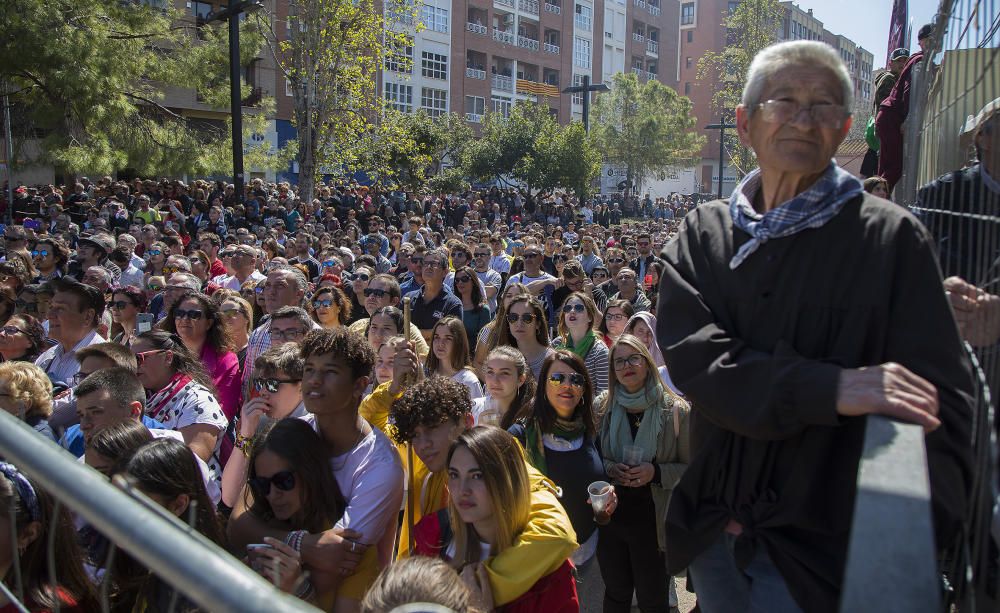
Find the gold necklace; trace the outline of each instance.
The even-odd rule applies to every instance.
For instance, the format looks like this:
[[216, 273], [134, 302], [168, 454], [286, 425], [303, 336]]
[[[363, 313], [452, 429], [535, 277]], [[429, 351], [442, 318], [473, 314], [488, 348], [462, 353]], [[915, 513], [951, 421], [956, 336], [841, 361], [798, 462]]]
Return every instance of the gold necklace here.
[[633, 414], [633, 423], [636, 430], [640, 427], [645, 411], [639, 413]]

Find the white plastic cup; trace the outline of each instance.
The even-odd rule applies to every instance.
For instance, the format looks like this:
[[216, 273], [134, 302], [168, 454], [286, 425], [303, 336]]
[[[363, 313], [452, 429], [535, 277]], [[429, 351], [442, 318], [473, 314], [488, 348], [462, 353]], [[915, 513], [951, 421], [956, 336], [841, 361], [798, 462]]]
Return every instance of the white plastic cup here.
[[588, 487], [588, 493], [594, 514], [599, 514], [604, 513], [614, 487], [609, 483], [605, 481], [597, 481], [592, 483]]
[[623, 463], [631, 467], [637, 466], [642, 462], [643, 452], [642, 447], [635, 445], [623, 445]]

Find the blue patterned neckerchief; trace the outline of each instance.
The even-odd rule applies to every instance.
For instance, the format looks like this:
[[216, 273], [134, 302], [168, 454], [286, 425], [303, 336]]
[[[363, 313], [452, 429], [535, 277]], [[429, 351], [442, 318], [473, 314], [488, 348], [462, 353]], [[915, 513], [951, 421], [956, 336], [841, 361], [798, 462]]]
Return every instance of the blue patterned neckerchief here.
[[742, 245], [730, 261], [730, 269], [735, 269], [749, 256], [768, 240], [790, 236], [808, 228], [819, 228], [836, 216], [845, 204], [863, 192], [863, 187], [860, 181], [831, 161], [823, 175], [805, 191], [762, 215], [753, 208], [752, 202], [761, 186], [760, 168], [753, 170], [735, 188], [730, 201], [730, 211], [734, 226], [751, 235], [751, 240]]

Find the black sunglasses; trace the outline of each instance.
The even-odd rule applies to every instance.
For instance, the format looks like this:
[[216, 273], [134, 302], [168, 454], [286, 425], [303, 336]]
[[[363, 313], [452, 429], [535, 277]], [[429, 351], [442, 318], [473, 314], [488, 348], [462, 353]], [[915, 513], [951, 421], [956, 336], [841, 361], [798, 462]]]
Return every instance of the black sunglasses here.
[[586, 309], [585, 305], [580, 303], [571, 305], [567, 304], [562, 307], [562, 311], [565, 313], [569, 313], [574, 311], [578, 313], [583, 313]]
[[132, 306], [132, 303], [129, 301], [117, 301], [110, 303], [110, 307], [118, 310], [122, 310], [129, 306]]
[[410, 256], [409, 261], [415, 264], [422, 264], [425, 258], [421, 257]]
[[364, 273], [358, 273], [354, 275], [355, 280], [368, 281], [370, 280], [370, 276]]
[[292, 490], [296, 484], [296, 478], [294, 472], [290, 471], [280, 471], [269, 478], [263, 477], [254, 477], [248, 480], [251, 489], [262, 498], [267, 497], [270, 493], [272, 484], [279, 490], [287, 492]]
[[259, 392], [263, 389], [265, 389], [270, 393], [277, 393], [282, 383], [297, 383], [301, 381], [301, 379], [289, 379], [283, 380], [275, 378], [255, 378], [253, 384], [255, 391]]
[[174, 314], [174, 320], [186, 318], [195, 321], [199, 320], [203, 317], [204, 313], [203, 311], [194, 309], [187, 310], [181, 309], [175, 309]]
[[371, 297], [373, 296], [380, 300], [382, 298], [389, 293], [385, 290], [376, 288], [366, 288], [363, 292], [364, 297]]
[[507, 317], [507, 321], [512, 324], [516, 323], [520, 320], [527, 324], [533, 323], [536, 319], [535, 315], [531, 313], [526, 313], [519, 316], [518, 314], [514, 313], [508, 313]]
[[468, 275], [465, 275], [461, 276], [456, 276], [455, 278], [455, 282], [462, 283], [466, 283], [471, 281], [471, 277], [467, 276]]

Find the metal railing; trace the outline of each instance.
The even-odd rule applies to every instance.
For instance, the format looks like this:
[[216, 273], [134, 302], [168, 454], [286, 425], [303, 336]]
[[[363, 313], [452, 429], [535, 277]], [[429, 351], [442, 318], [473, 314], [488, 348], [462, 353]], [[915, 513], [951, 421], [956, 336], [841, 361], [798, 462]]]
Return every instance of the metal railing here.
[[651, 15], [655, 16], [659, 16], [661, 13], [661, 9], [658, 5], [648, 4], [647, 8]]
[[538, 0], [518, 0], [518, 6], [521, 11], [531, 14], [538, 15], [539, 13], [539, 4]]
[[483, 115], [474, 113], [465, 113], [465, 117], [467, 121], [474, 123], [481, 123], [483, 119]]
[[15, 465], [63, 505], [203, 610], [238, 613], [253, 612], [310, 613], [318, 610], [306, 603], [276, 589], [238, 560], [181, 522], [147, 506], [128, 493], [112, 485], [99, 473], [79, 462], [64, 450], [41, 436], [22, 421], [4, 411], [0, 411], [0, 447], [6, 460]]
[[510, 31], [503, 30], [493, 27], [493, 36], [494, 40], [511, 45], [515, 44], [515, 36], [514, 32]]
[[560, 46], [555, 44], [545, 42], [542, 49], [546, 52], [554, 54], [560, 54]]
[[499, 90], [507, 92], [512, 92], [514, 89], [514, 82], [512, 77], [498, 74], [493, 74], [491, 80], [491, 84], [493, 89]]
[[647, 53], [654, 55], [658, 55], [658, 42], [653, 40], [647, 40]]
[[516, 7], [515, 0], [494, 0], [495, 4], [501, 5], [507, 7], [512, 8]]
[[534, 51], [538, 51], [540, 47], [539, 41], [525, 36], [518, 36], [517, 38], [518, 46], [527, 49]]
[[637, 32], [633, 32], [633, 36], [632, 37], [635, 42], [639, 42], [640, 43], [645, 42], [645, 38], [644, 34]]
[[469, 22], [467, 22], [467, 31], [475, 33], [485, 35], [488, 33], [488, 29], [485, 25]]
[[545, 11], [556, 15], [561, 14], [561, 6], [557, 5], [546, 2], [544, 4], [544, 9]]
[[484, 70], [471, 67], [467, 67], [466, 72], [466, 77], [479, 80], [486, 80], [486, 71]]

